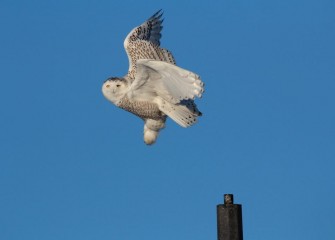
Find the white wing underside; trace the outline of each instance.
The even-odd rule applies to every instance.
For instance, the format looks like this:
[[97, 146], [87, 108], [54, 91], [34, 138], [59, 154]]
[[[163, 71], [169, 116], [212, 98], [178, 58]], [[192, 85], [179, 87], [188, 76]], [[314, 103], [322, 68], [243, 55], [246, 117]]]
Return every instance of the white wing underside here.
[[129, 89], [127, 96], [130, 100], [137, 101], [153, 101], [158, 105], [160, 110], [176, 121], [180, 125], [186, 127], [191, 125], [196, 122], [196, 117], [200, 115], [193, 101], [196, 97], [200, 98], [204, 90], [203, 83], [198, 75], [190, 71], [181, 68], [175, 65], [165, 62], [147, 59], [142, 59], [137, 61], [137, 72], [136, 77]]
[[134, 81], [130, 87], [128, 94], [128, 98], [137, 101], [147, 100], [149, 96], [153, 97], [158, 96], [171, 103], [179, 103], [183, 100], [186, 100], [190, 99], [194, 101], [195, 97], [201, 98], [203, 91], [203, 83], [198, 75], [190, 71], [181, 68], [175, 65], [165, 62], [147, 59], [142, 59], [137, 61], [138, 72]]

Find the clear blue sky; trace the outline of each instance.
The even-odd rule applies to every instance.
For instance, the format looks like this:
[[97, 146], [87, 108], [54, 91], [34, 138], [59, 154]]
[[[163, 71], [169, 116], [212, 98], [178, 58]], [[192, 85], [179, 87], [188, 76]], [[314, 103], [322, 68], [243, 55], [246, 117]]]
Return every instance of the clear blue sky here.
[[[0, 240], [90, 240], [173, 239], [216, 240], [216, 205], [222, 202], [223, 193], [234, 193], [236, 203], [243, 204], [244, 239], [335, 239], [334, 217], [335, 213], [335, 93], [335, 2], [331, 0], [304, 0], [271, 1], [267, 0], [167, 1], [116, 1], [112, 0], [94, 1], [18, 1], [2, 0], [0, 4], [0, 71], [1, 77], [0, 100]], [[206, 92], [198, 104], [203, 116], [197, 125], [186, 130], [169, 120], [155, 145], [147, 147], [142, 140], [143, 123], [140, 119], [110, 104], [101, 94], [101, 85], [108, 76], [124, 76], [129, 65], [123, 46], [123, 40], [130, 30], [141, 23], [162, 7], [165, 16], [162, 46], [172, 51], [179, 65], [198, 73], [206, 84]]]

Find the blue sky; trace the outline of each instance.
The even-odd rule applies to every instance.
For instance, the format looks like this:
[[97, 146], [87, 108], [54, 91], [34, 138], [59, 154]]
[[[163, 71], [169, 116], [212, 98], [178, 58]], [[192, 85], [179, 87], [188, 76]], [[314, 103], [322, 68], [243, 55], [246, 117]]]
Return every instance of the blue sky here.
[[[335, 97], [335, 2], [328, 0], [310, 0], [270, 1], [266, 0], [184, 1], [53, 1], [16, 1], [2, 0], [0, 4], [0, 71], [1, 75], [0, 102], [0, 240], [109, 239], [123, 240], [134, 239], [216, 239], [216, 205], [223, 202], [223, 193], [234, 193], [236, 203], [243, 204], [244, 239], [334, 239], [335, 191], [335, 113], [334, 109]], [[141, 23], [162, 7], [164, 11], [164, 24], [162, 46], [171, 50], [180, 66], [198, 73], [206, 84], [206, 93], [197, 103], [203, 115], [198, 124], [188, 129], [183, 129], [170, 120], [154, 146], [148, 147], [142, 141], [143, 124], [140, 119], [110, 104], [101, 94], [101, 84], [108, 76], [123, 76], [128, 68], [128, 61], [123, 48], [123, 40], [130, 30]]]

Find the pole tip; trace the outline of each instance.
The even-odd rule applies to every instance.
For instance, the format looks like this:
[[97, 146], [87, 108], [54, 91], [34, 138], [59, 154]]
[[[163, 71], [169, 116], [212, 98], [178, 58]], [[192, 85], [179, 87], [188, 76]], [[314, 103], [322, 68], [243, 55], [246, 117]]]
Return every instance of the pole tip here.
[[224, 204], [233, 204], [234, 202], [233, 198], [233, 194], [224, 194]]

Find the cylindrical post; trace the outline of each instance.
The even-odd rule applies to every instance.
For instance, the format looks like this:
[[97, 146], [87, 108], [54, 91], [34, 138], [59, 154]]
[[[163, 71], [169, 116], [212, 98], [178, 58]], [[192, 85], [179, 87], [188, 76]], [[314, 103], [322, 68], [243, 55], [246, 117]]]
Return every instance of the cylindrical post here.
[[243, 240], [242, 214], [242, 208], [241, 204], [234, 204], [233, 198], [233, 194], [224, 194], [224, 204], [217, 205], [217, 224], [218, 236], [218, 240]]

